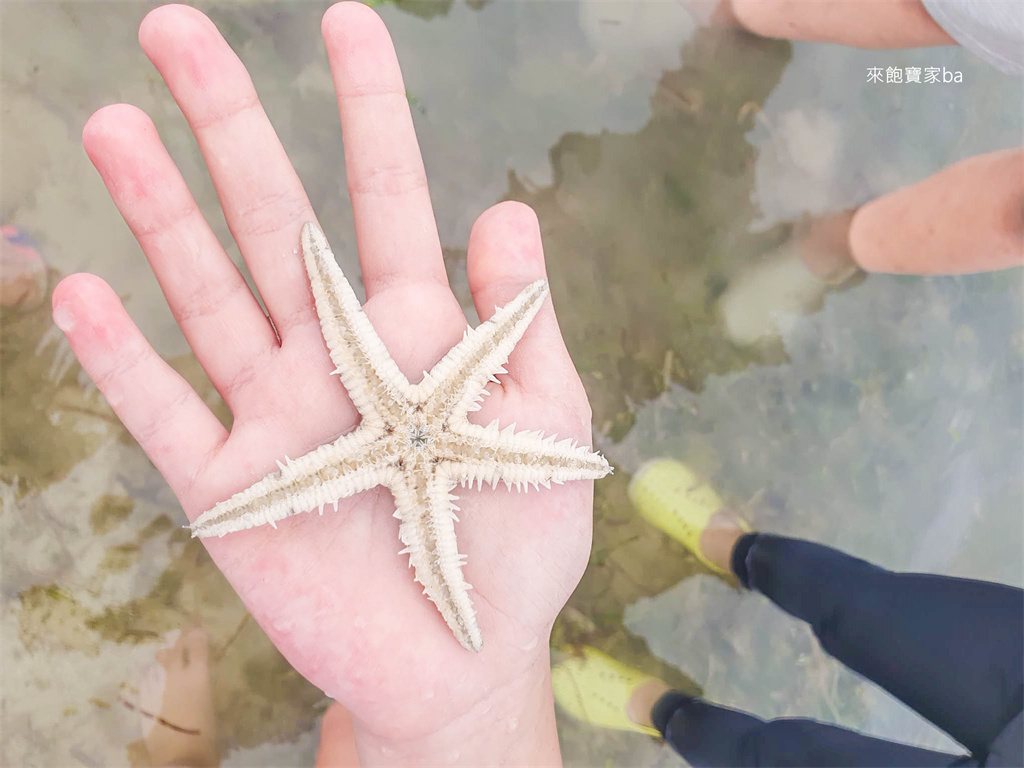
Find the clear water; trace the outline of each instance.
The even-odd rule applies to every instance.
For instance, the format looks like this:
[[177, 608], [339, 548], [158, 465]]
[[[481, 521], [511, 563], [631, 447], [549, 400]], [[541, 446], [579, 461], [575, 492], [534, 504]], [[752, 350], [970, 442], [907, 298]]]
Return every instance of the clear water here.
[[[959, 49], [879, 52], [770, 41], [701, 26], [676, 2], [441, 2], [381, 6], [402, 61], [453, 286], [466, 307], [465, 248], [472, 219], [487, 206], [509, 197], [534, 205], [542, 221], [553, 293], [564, 335], [592, 399], [597, 442], [620, 470], [597, 486], [592, 564], [555, 628], [557, 643], [588, 643], [712, 699], [769, 716], [803, 714], [937, 747], [950, 743], [821, 654], [808, 632], [755, 596], [740, 594], [702, 569], [684, 549], [636, 519], [624, 495], [630, 474], [646, 458], [671, 454], [696, 467], [759, 528], [831, 543], [889, 567], [950, 573], [1022, 584], [1022, 374], [1024, 367], [1021, 273], [934, 279], [871, 277], [830, 293], [787, 322], [781, 336], [754, 347], [735, 342], [717, 307], [722, 294], [769, 269], [801, 216], [840, 211], [976, 153], [1020, 144], [1021, 87]], [[165, 484], [84, 377], [43, 310], [3, 320], [2, 336], [3, 718], [2, 762], [9, 765], [122, 765], [138, 758], [139, 719], [121, 704], [169, 633], [200, 620], [212, 638], [215, 701], [229, 765], [310, 765], [325, 698], [286, 666], [197, 544], [182, 535], [180, 511]], [[216, 397], [185, 344], [137, 247], [80, 148], [80, 129], [93, 110], [109, 102], [128, 101], [148, 111], [223, 243], [231, 240], [185, 121], [135, 41], [147, 3], [3, 3], [2, 216], [37, 239], [54, 276], [87, 269], [109, 280], [151, 342], [213, 402]], [[250, 69], [262, 99], [350, 275], [357, 271], [336, 109], [319, 32], [320, 3], [202, 4]], [[678, 765], [671, 752], [644, 736], [604, 732], [560, 718], [566, 764]], [[965, 75], [960, 85], [867, 85], [868, 66], [944, 66]]]

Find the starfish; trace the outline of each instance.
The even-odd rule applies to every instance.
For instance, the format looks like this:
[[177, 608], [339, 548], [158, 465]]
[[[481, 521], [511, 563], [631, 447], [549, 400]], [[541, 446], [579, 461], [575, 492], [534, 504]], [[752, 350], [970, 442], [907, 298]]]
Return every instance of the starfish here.
[[203, 513], [191, 525], [193, 536], [211, 537], [267, 524], [317, 508], [322, 516], [325, 506], [379, 485], [388, 486], [394, 498], [400, 538], [416, 578], [459, 642], [468, 650], [481, 651], [482, 639], [462, 569], [466, 557], [458, 553], [455, 531], [457, 497], [450, 492], [456, 487], [504, 483], [508, 489], [603, 477], [612, 470], [603, 457], [569, 439], [558, 441], [540, 432], [516, 432], [514, 423], [499, 430], [497, 420], [484, 427], [469, 421], [468, 414], [479, 409], [489, 382], [498, 382], [511, 352], [549, 293], [545, 280], [534, 281], [478, 328], [467, 328], [463, 338], [416, 384], [409, 384], [373, 328], [318, 226], [307, 222], [302, 231], [303, 256], [325, 342], [337, 374], [362, 418], [356, 428], [296, 459], [278, 460], [279, 469]]

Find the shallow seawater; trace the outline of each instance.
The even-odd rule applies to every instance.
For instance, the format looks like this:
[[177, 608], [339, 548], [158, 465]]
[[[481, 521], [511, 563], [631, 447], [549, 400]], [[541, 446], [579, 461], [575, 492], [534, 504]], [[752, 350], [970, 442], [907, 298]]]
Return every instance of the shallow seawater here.
[[[558, 320], [594, 407], [595, 440], [618, 470], [596, 486], [594, 543], [590, 567], [555, 627], [557, 645], [591, 644], [693, 692], [764, 716], [805, 715], [939, 747], [949, 742], [820, 652], [809, 632], [754, 595], [741, 594], [633, 513], [625, 495], [630, 475], [648, 458], [673, 455], [697, 469], [758, 528], [823, 541], [892, 568], [948, 573], [1021, 584], [1024, 339], [1021, 272], [957, 278], [871, 277], [802, 297], [798, 313], [773, 314], [756, 300], [723, 317], [723, 297], [754, 284], [761, 299], [777, 287], [792, 231], [805, 216], [840, 212], [973, 154], [1016, 145], [1022, 134], [1020, 85], [958, 49], [869, 51], [771, 41], [704, 26], [678, 2], [453, 2], [381, 4], [402, 62], [453, 287], [469, 309], [464, 250], [475, 215], [502, 198], [525, 201], [540, 215]], [[198, 545], [180, 530], [184, 519], [171, 492], [70, 356], [45, 307], [2, 318], [0, 345], [3, 572], [3, 763], [10, 765], [124, 765], [139, 761], [139, 716], [123, 704], [137, 700], [140, 674], [172, 635], [200, 622], [211, 636], [214, 701], [228, 765], [311, 765], [325, 697], [287, 666]], [[109, 102], [130, 101], [150, 114], [222, 243], [231, 240], [188, 127], [135, 40], [149, 3], [4, 3], [3, 7], [2, 219], [36, 238], [55, 280], [73, 271], [93, 271], [109, 281], [155, 347], [228, 419], [171, 317], [149, 268], [80, 147], [80, 130], [91, 112]], [[323, 3], [201, 4], [242, 58], [348, 274], [358, 274], [336, 107], [319, 30]], [[567, 765], [677, 765], [678, 757], [645, 736], [595, 730], [560, 715], [560, 733]], [[963, 84], [866, 84], [870, 66], [934, 66], [963, 71]], [[748, 331], [777, 324], [780, 330], [753, 344]]]

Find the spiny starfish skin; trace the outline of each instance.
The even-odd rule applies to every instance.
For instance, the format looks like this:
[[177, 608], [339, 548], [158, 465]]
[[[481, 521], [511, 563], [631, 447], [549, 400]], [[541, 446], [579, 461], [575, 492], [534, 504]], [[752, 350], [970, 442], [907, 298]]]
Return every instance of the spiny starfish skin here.
[[379, 485], [388, 486], [394, 497], [401, 539], [417, 580], [463, 647], [478, 652], [482, 647], [482, 638], [462, 570], [465, 556], [458, 553], [454, 525], [457, 520], [453, 487], [504, 483], [509, 489], [604, 477], [612, 470], [604, 458], [569, 439], [558, 442], [538, 432], [516, 432], [514, 423], [499, 431], [497, 420], [485, 427], [469, 422], [468, 413], [479, 409], [487, 384], [506, 371], [503, 366], [547, 295], [547, 283], [539, 279], [477, 328], [467, 328], [463, 338], [414, 386], [402, 374], [373, 328], [318, 226], [307, 222], [302, 231], [303, 254], [322, 331], [335, 370], [363, 420], [354, 430], [297, 458], [277, 462], [280, 469], [203, 513], [190, 526], [194, 537], [217, 536], [265, 524], [275, 527], [279, 519], [325, 506]]

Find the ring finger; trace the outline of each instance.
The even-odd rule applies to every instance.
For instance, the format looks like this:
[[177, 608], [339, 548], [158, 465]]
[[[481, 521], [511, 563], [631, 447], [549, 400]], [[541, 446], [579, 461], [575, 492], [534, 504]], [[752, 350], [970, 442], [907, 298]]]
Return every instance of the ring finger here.
[[127, 105], [113, 105], [95, 113], [83, 131], [83, 144], [120, 212], [142, 247], [182, 331], [219, 393], [234, 411], [238, 401], [238, 393], [254, 365], [276, 346], [276, 338], [266, 317], [244, 279], [220, 245], [159, 138], [152, 122], [142, 111]]

